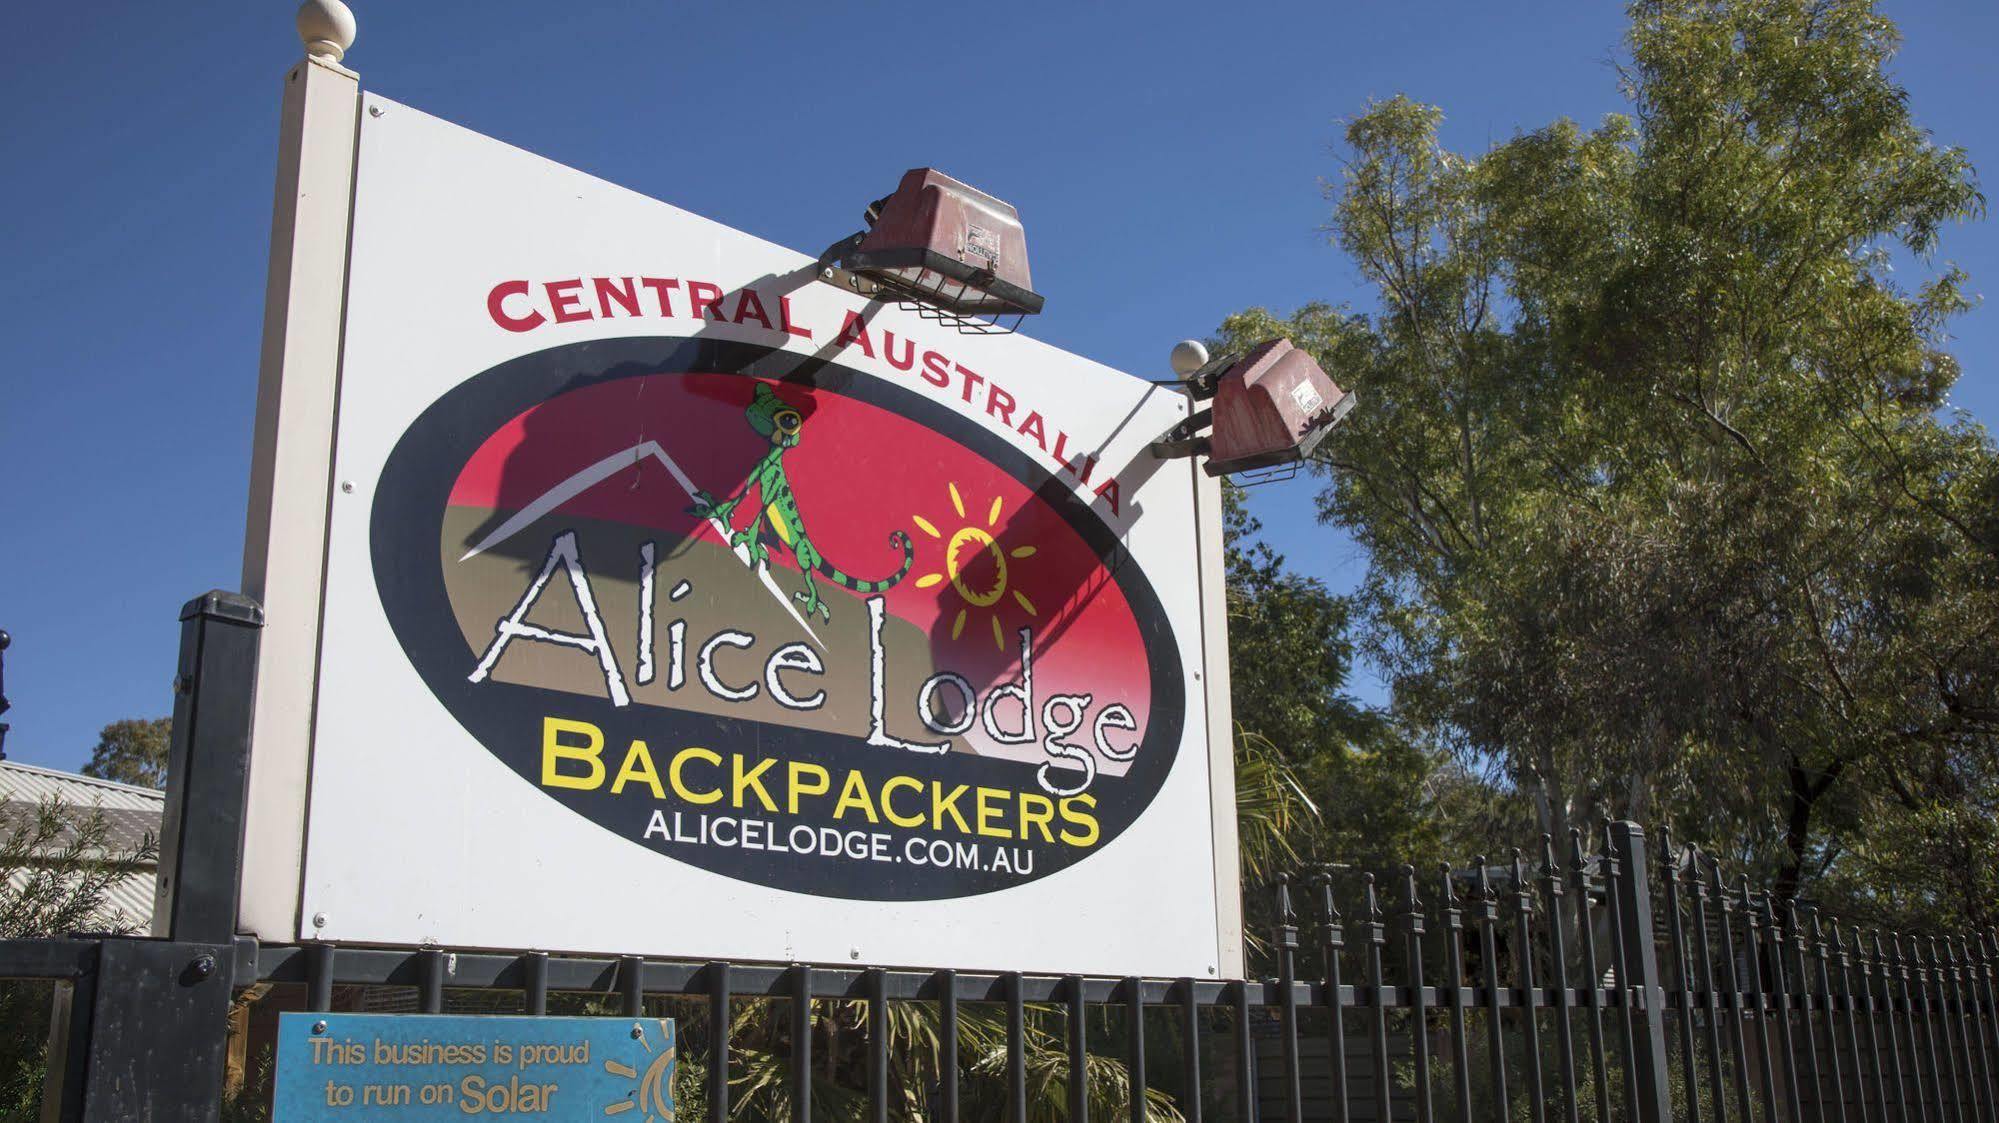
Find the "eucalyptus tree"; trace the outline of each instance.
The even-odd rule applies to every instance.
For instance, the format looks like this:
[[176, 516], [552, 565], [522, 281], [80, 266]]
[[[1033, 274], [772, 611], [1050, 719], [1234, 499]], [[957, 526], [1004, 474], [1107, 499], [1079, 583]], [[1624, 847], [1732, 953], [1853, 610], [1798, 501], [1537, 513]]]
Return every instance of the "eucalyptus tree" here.
[[1565, 119], [1468, 156], [1440, 142], [1441, 111], [1398, 96], [1350, 120], [1329, 231], [1380, 299], [1364, 313], [1310, 303], [1287, 317], [1252, 308], [1223, 323], [1230, 342], [1286, 333], [1362, 396], [1335, 444], [1318, 510], [1364, 546], [1371, 566], [1358, 597], [1370, 653], [1391, 673], [1398, 711], [1535, 799], [1543, 828], [1560, 832], [1610, 813], [1679, 820], [1692, 832], [1773, 867], [1787, 894], [1848, 850], [1883, 800], [1919, 807], [1940, 759], [1992, 777], [1999, 610], [1993, 444], [1970, 419], [1945, 413], [1959, 367], [1945, 349], [1947, 322], [1970, 305], [1961, 273], [1931, 262], [1946, 226], [1982, 215], [1983, 200], [1964, 152], [1931, 139], [1888, 69], [1899, 41], [1893, 24], [1865, 0], [1641, 0], [1632, 4], [1621, 83], [1631, 109], [1587, 128]]

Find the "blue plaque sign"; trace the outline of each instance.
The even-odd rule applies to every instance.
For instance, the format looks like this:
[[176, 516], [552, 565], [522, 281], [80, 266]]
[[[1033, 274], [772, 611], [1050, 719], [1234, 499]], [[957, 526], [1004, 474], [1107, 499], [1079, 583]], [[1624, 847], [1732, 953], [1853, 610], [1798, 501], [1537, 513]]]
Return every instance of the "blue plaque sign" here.
[[448, 1016], [389, 1014], [287, 1013], [281, 1016], [273, 1118], [280, 1123], [356, 1120], [462, 1121], [469, 1117], [564, 1119], [623, 1117], [623, 1123], [672, 1123], [675, 1117], [672, 1086], [676, 1067], [676, 1029], [671, 1019], [594, 1017]]

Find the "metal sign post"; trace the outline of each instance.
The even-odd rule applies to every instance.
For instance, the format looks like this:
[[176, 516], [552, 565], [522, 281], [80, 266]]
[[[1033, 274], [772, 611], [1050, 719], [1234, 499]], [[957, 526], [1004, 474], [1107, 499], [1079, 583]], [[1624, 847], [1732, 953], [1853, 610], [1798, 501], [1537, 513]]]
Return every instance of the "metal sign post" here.
[[304, 809], [316, 687], [324, 558], [360, 93], [358, 75], [339, 64], [355, 35], [354, 18], [338, 0], [309, 0], [299, 13], [299, 32], [308, 53], [285, 77], [242, 582], [243, 591], [263, 604], [268, 614], [253, 722], [257, 747], [250, 773], [249, 831], [259, 844], [244, 867], [239, 901], [244, 922], [253, 930], [295, 929]]
[[52, 1021], [42, 1120], [150, 1120], [162, 1123], [213, 1120], [223, 1085], [229, 1003], [239, 965], [255, 978], [255, 943], [239, 951], [235, 937], [234, 891], [243, 853], [242, 812], [262, 612], [249, 597], [216, 591], [190, 601], [183, 610], [155, 929], [167, 938], [110, 938], [75, 946], [75, 972], [60, 991]]

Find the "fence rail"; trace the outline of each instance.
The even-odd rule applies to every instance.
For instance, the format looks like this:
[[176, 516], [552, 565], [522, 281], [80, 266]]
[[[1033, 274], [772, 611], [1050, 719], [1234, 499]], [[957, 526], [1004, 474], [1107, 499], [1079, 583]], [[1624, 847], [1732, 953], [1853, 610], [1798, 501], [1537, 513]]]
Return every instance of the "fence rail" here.
[[[592, 994], [632, 1016], [657, 999], [695, 1000], [705, 1011], [706, 1119], [732, 1117], [730, 1014], [743, 1003], [781, 999], [790, 1006], [788, 1118], [814, 1119], [813, 1002], [852, 1001], [865, 1006], [867, 1118], [961, 1119], [958, 1064], [940, 1063], [926, 1109], [887, 1096], [893, 1006], [921, 1002], [939, 1018], [938, 1057], [958, 1058], [964, 1005], [991, 1008], [1006, 1027], [1005, 1118], [1030, 1119], [1024, 1029], [1030, 1018], [1058, 1027], [1070, 1074], [1097, 1055], [1125, 1063], [1134, 1105], [1146, 1104], [1148, 1064], [1173, 1061], [1168, 1103], [1183, 1118], [1381, 1120], [1664, 1120], [1993, 1121], [1999, 1100], [1999, 946], [1991, 933], [1947, 938], [1856, 932], [1743, 885], [1726, 886], [1716, 865], [1695, 851], [1662, 845], [1651, 864], [1635, 824], [1610, 823], [1603, 851], [1586, 857], [1574, 840], [1566, 863], [1546, 848], [1539, 863], [1433, 874], [1428, 895], [1409, 869], [1387, 902], [1369, 877], [1343, 916], [1328, 877], [1277, 886], [1273, 977], [1242, 982], [1035, 975], [383, 948], [235, 944], [233, 983], [297, 984], [306, 1010], [333, 1010], [336, 987], [409, 988], [420, 1012], [444, 1012], [447, 992], [516, 991], [519, 1013], [547, 1013], [550, 994]], [[146, 941], [72, 939], [0, 941], [0, 976], [90, 981], [105, 946]], [[1066, 1117], [1086, 1120], [1085, 1081], [1068, 1080]], [[1119, 1012], [1116, 1035], [1090, 1034], [1093, 1016]], [[1219, 1106], [1202, 1088], [1219, 1080], [1228, 1094]], [[1309, 918], [1297, 916], [1297, 895], [1312, 897]]]
[[[629, 1016], [662, 1004], [695, 1016], [681, 1043], [705, 1070], [702, 1113], [708, 1120], [789, 1118], [1073, 1120], [1088, 1123], [1093, 1074], [1107, 1062], [1122, 1068], [1118, 1117], [1373, 1123], [1502, 1120], [1508, 1123], [1754, 1123], [1999, 1123], [1999, 935], [1918, 936], [1855, 930], [1724, 875], [1719, 863], [1628, 822], [1606, 823], [1594, 853], [1573, 833], [1560, 856], [1547, 838], [1536, 861], [1395, 874], [1390, 886], [1318, 873], [1273, 886], [1272, 977], [1250, 980], [1112, 978], [396, 948], [264, 945], [230, 933], [241, 836], [228, 801], [240, 799], [259, 612], [246, 599], [213, 593], [186, 608], [172, 761], [202, 761], [203, 789], [169, 799], [166, 937], [0, 941], [0, 977], [58, 982], [45, 1119], [214, 1119], [221, 1092], [228, 998], [253, 984], [287, 986], [305, 1010], [333, 1010], [340, 988], [405, 988], [420, 1012], [440, 1012], [465, 992], [518, 992], [481, 1010], [546, 1014], [552, 995], [589, 995]], [[783, 1094], [746, 1082], [740, 1011], [761, 1002], [783, 1063]], [[823, 1081], [847, 1035], [814, 1064], [830, 1002], [848, 1003], [861, 1061]], [[893, 1032], [898, 1010], [931, 1019], [934, 1047]], [[925, 1073], [920, 1096], [894, 1086], [906, 1071]], [[992, 1046], [973, 1062], [963, 1048], [975, 1034]]]

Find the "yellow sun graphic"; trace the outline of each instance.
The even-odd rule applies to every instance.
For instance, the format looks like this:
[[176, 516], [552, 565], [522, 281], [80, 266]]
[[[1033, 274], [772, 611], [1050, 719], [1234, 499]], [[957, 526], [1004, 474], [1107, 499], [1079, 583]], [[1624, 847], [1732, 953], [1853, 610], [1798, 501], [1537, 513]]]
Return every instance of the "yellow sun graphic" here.
[[[634, 1111], [642, 1112], [643, 1123], [675, 1123], [675, 1109], [671, 1101], [673, 1076], [677, 1063], [677, 1044], [674, 1024], [669, 1020], [659, 1020], [656, 1025], [662, 1041], [657, 1049], [649, 1038], [644, 1023], [634, 1022], [632, 1036], [651, 1057], [642, 1076], [637, 1069], [614, 1060], [605, 1060], [602, 1068], [611, 1075], [639, 1080], [639, 1087], [626, 1097], [603, 1105], [603, 1115], [614, 1116]], [[634, 1116], [634, 1123], [638, 1123], [640, 1116]]]
[[[961, 524], [948, 538], [932, 521], [918, 514], [911, 517], [918, 528], [931, 537], [944, 542], [944, 571], [922, 574], [915, 583], [919, 589], [931, 588], [947, 580], [963, 602], [952, 623], [951, 638], [955, 641], [962, 633], [973, 609], [991, 609], [1008, 595], [1030, 618], [1038, 615], [1035, 605], [1017, 588], [1010, 588], [1009, 563], [1033, 557], [1037, 547], [1027, 544], [1005, 550], [995, 536], [1003, 505], [1003, 498], [995, 496], [986, 511], [983, 527], [968, 515], [966, 504], [955, 482], [947, 482], [951, 503]], [[999, 610], [989, 613], [990, 629], [996, 645], [1003, 653], [1007, 648]]]

